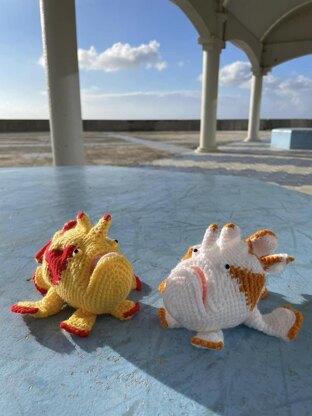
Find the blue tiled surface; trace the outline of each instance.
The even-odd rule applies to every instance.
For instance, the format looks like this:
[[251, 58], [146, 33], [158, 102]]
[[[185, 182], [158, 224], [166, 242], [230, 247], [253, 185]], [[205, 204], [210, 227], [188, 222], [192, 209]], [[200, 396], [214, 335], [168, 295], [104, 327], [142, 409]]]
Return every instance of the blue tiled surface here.
[[312, 149], [312, 129], [306, 128], [290, 128], [288, 129], [273, 129], [271, 136], [271, 147], [275, 148], [290, 149]]
[[[2, 309], [0, 349], [1, 378], [0, 399], [1, 415], [106, 415], [310, 415], [312, 411], [312, 356], [311, 352], [312, 242], [311, 237], [312, 197], [247, 178], [214, 176], [207, 174], [155, 170], [102, 167], [66, 168], [2, 169], [0, 178], [1, 204], [0, 218], [1, 300]], [[282, 274], [269, 277], [268, 286], [271, 293], [260, 308], [265, 311], [288, 302], [303, 312], [306, 321], [296, 342], [287, 343], [244, 327], [225, 330], [225, 349], [219, 352], [196, 349], [190, 345], [191, 332], [183, 329], [165, 331], [159, 325], [156, 312], [161, 300], [156, 288], [192, 242], [199, 242], [207, 225], [212, 222], [223, 223], [234, 222], [240, 225], [246, 236], [260, 228], [272, 228], [280, 238], [279, 252], [287, 252], [297, 258]], [[145, 283], [143, 291], [132, 296], [141, 301], [142, 311], [130, 321], [121, 322], [105, 316], [99, 318], [90, 337], [86, 339], [75, 338], [59, 330], [59, 322], [69, 316], [71, 311], [66, 309], [56, 316], [42, 320], [10, 314], [9, 309], [14, 301], [40, 298], [28, 280], [35, 265], [33, 255], [58, 227], [80, 210], [85, 210], [95, 221], [105, 212], [111, 212], [113, 219], [110, 236], [119, 240], [121, 247]]]

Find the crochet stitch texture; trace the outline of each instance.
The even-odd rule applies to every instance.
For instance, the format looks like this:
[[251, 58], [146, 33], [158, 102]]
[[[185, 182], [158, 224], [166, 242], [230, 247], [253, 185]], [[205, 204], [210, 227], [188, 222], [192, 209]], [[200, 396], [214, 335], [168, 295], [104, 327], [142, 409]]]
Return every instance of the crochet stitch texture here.
[[273, 336], [279, 337], [285, 340], [294, 340], [298, 334], [303, 321], [303, 315], [289, 306], [281, 306], [266, 314], [261, 314], [257, 306], [258, 301], [267, 296], [268, 292], [265, 285], [266, 281], [265, 272], [272, 273], [282, 271], [286, 265], [295, 259], [285, 254], [272, 254], [277, 246], [277, 237], [271, 230], [260, 230], [247, 239], [242, 239], [239, 227], [233, 224], [226, 224], [222, 229], [219, 236], [217, 224], [211, 224], [207, 229], [201, 244], [191, 247], [182, 260], [171, 272], [168, 278], [160, 284], [159, 289], [162, 293], [165, 307], [158, 310], [158, 316], [163, 327], [168, 328], [184, 327], [197, 333], [190, 342], [197, 347], [213, 349], [222, 349], [224, 345], [222, 329], [234, 327], [243, 324]]
[[109, 314], [121, 320], [130, 319], [140, 308], [140, 304], [126, 299], [132, 289], [141, 290], [141, 283], [138, 277], [133, 274], [132, 266], [120, 251], [117, 241], [106, 237], [111, 223], [111, 215], [105, 214], [94, 227], [85, 213], [80, 212], [75, 220], [70, 221], [60, 230], [56, 232], [51, 240], [36, 254], [35, 258], [39, 264], [33, 275], [33, 281], [35, 286], [44, 296], [42, 300], [33, 302], [19, 302], [11, 307], [12, 312], [31, 315], [37, 318], [44, 318], [57, 313], [67, 304], [77, 309], [70, 318], [60, 323], [60, 327], [73, 334], [84, 337], [88, 336], [95, 322], [97, 315], [104, 314]]

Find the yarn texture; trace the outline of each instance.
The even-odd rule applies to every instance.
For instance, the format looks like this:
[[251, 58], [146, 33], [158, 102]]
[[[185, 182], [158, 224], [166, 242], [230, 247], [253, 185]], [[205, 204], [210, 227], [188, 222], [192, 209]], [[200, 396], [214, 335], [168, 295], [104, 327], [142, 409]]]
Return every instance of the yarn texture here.
[[299, 333], [303, 320], [302, 314], [286, 305], [279, 307], [267, 314], [262, 314], [258, 308], [258, 302], [269, 294], [266, 285], [266, 273], [281, 272], [288, 263], [295, 260], [286, 254], [273, 254], [277, 246], [277, 237], [271, 230], [261, 230], [246, 239], [242, 239], [239, 227], [234, 224], [226, 224], [219, 235], [217, 224], [211, 224], [206, 231], [202, 243], [191, 247], [187, 252], [180, 263], [172, 270], [168, 278], [161, 282], [159, 289], [163, 297], [164, 306], [157, 311], [161, 325], [165, 328], [174, 328], [183, 327], [198, 333], [190, 340], [195, 347], [213, 349], [222, 349], [224, 345], [222, 329], [230, 328], [243, 324], [273, 336], [279, 337], [285, 340], [294, 340]]
[[68, 320], [61, 322], [60, 327], [70, 333], [84, 337], [89, 335], [98, 315], [109, 314], [121, 320], [130, 319], [140, 308], [140, 304], [126, 299], [132, 289], [141, 290], [141, 284], [140, 279], [134, 275], [132, 266], [121, 252], [117, 240], [110, 239], [107, 235], [112, 220], [110, 214], [105, 214], [93, 227], [86, 213], [80, 212], [75, 220], [70, 221], [54, 234], [53, 238], [38, 251], [35, 258], [39, 264], [34, 273], [32, 279], [36, 288], [40, 293], [46, 295], [39, 301], [19, 302], [11, 307], [12, 312], [31, 315], [37, 318], [44, 318], [58, 313], [67, 304], [77, 309]]

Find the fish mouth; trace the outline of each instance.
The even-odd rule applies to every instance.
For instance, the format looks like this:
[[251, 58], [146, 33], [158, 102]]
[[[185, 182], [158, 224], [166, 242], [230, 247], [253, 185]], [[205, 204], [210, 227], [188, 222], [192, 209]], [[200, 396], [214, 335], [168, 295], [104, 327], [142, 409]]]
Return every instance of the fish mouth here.
[[99, 262], [101, 260], [105, 258], [112, 257], [120, 256], [120, 254], [116, 252], [110, 252], [104, 255], [101, 255], [97, 256], [92, 260], [90, 270], [91, 275]]
[[204, 304], [205, 304], [207, 296], [207, 280], [205, 275], [203, 271], [197, 266], [189, 266], [188, 268], [192, 270], [195, 274], [199, 281], [201, 285], [202, 291], [202, 299]]

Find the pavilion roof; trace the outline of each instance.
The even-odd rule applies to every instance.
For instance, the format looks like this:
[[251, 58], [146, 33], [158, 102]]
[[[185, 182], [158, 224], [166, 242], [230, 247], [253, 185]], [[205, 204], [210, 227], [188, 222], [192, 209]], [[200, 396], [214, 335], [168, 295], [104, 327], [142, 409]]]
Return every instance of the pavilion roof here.
[[230, 41], [240, 47], [248, 56], [254, 68], [261, 67], [272, 67], [291, 59], [312, 53], [312, 0], [181, 0], [171, 0], [181, 8], [190, 19], [199, 33], [201, 44], [215, 36], [224, 41]]

